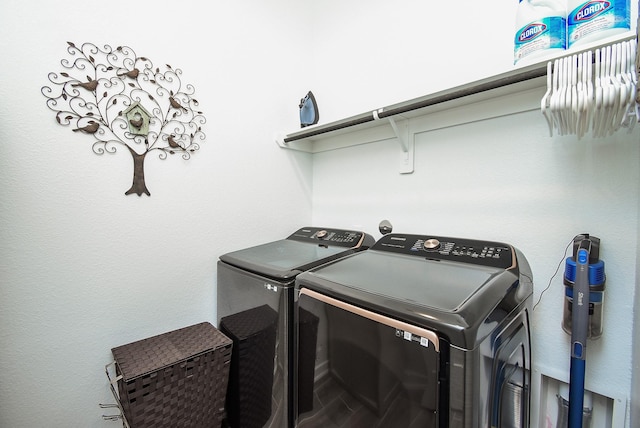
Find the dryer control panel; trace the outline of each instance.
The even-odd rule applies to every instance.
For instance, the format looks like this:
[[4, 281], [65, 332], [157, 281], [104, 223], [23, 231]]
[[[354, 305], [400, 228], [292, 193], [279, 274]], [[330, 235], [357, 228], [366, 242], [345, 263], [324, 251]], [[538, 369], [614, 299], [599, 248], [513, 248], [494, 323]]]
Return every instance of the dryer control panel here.
[[373, 237], [363, 232], [338, 229], [333, 229], [313, 227], [306, 227], [300, 229], [292, 234], [287, 239], [304, 242], [312, 243], [316, 243], [320, 245], [344, 247], [347, 248], [368, 248], [375, 242]]
[[506, 269], [514, 267], [516, 263], [515, 252], [512, 246], [504, 243], [458, 238], [417, 235], [389, 234], [382, 237], [371, 249], [375, 250], [393, 252], [435, 260], [445, 260], [493, 267]]

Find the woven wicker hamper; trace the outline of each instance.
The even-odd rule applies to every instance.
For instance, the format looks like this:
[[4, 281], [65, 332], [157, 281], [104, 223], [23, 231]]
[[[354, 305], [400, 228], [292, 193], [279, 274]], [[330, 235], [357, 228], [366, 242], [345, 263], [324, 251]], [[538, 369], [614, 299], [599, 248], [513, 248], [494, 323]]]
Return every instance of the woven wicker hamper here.
[[219, 427], [224, 417], [224, 410], [232, 346], [232, 341], [209, 323], [204, 322], [117, 347], [112, 349], [118, 378], [119, 400], [126, 419], [131, 428], [182, 428]]

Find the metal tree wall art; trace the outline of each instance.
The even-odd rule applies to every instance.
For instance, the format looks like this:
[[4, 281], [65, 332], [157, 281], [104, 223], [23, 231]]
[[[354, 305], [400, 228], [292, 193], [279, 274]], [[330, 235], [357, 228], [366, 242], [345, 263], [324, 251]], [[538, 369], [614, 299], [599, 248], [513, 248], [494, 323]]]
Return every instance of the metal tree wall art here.
[[171, 66], [155, 67], [149, 58], [138, 57], [131, 48], [122, 46], [113, 49], [108, 45], [101, 47], [87, 42], [79, 46], [68, 41], [67, 51], [72, 59], [61, 59], [64, 71], [47, 75], [53, 86], [44, 86], [41, 90], [47, 101], [47, 106], [56, 113], [56, 121], [63, 126], [71, 126], [73, 131], [85, 134], [94, 138], [92, 150], [99, 155], [116, 153], [118, 147], [126, 148], [133, 158], [134, 165], [132, 186], [125, 194], [150, 195], [144, 176], [144, 163], [146, 155], [155, 151], [163, 161], [170, 155], [179, 155], [187, 161], [206, 137], [201, 128], [206, 121], [201, 111], [197, 110], [199, 103], [193, 98], [194, 88], [191, 84], [183, 85], [180, 78], [182, 71]]

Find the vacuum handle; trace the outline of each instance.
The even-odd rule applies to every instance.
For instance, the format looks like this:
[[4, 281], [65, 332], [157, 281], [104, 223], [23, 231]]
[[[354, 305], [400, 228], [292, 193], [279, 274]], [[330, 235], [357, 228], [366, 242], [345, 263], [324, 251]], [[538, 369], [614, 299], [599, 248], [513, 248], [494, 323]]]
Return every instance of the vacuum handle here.
[[576, 276], [574, 286], [572, 312], [570, 383], [568, 428], [582, 428], [582, 414], [584, 402], [584, 382], [586, 359], [586, 344], [588, 335], [590, 286], [589, 281], [589, 273], [590, 241], [586, 239], [580, 243], [576, 253]]
[[583, 241], [576, 255], [576, 275], [573, 292], [572, 315], [571, 354], [572, 358], [585, 359], [587, 336], [588, 338], [589, 312], [589, 294], [590, 290], [589, 283], [589, 256], [588, 241]]

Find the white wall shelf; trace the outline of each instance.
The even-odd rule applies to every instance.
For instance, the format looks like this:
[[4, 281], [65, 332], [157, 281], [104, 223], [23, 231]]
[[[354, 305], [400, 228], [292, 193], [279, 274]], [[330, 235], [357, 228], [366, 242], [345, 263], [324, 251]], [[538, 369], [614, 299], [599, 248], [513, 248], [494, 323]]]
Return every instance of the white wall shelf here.
[[[540, 109], [540, 102], [546, 88], [546, 78], [547, 72], [546, 61], [528, 66], [519, 68], [494, 76], [403, 102], [328, 123], [313, 125], [277, 138], [276, 142], [281, 148], [311, 153], [316, 153], [386, 140], [396, 140], [399, 144], [399, 164], [400, 173], [413, 173], [413, 161], [415, 139], [416, 135], [431, 130], [527, 111]], [[603, 45], [588, 47], [578, 51], [567, 51], [565, 55], [580, 53]], [[631, 38], [627, 36], [608, 40], [607, 44]], [[437, 115], [443, 112], [450, 112], [456, 108], [455, 114]]]
[[[325, 143], [333, 137], [344, 134], [363, 133], [363, 137], [372, 141], [389, 138], [398, 132], [402, 121], [431, 114], [441, 111], [535, 88], [539, 88], [545, 85], [546, 68], [545, 64], [537, 64], [492, 77], [378, 109], [329, 123], [313, 125], [288, 134], [276, 142], [282, 148], [314, 153], [337, 148]], [[404, 151], [409, 151], [404, 141], [401, 145]], [[381, 131], [380, 136], [376, 136]]]
[[[311, 153], [316, 153], [385, 140], [396, 140], [399, 150], [399, 172], [403, 174], [413, 173], [414, 167], [414, 154], [415, 138], [417, 134], [444, 127], [540, 108], [540, 101], [546, 85], [546, 66], [538, 64], [479, 81], [471, 83], [329, 123], [310, 126], [275, 140], [281, 148]], [[441, 112], [453, 110], [460, 109], [460, 113], [446, 116], [456, 118], [455, 122], [438, 120], [431, 120]], [[504, 97], [515, 97], [521, 100], [505, 102]]]

